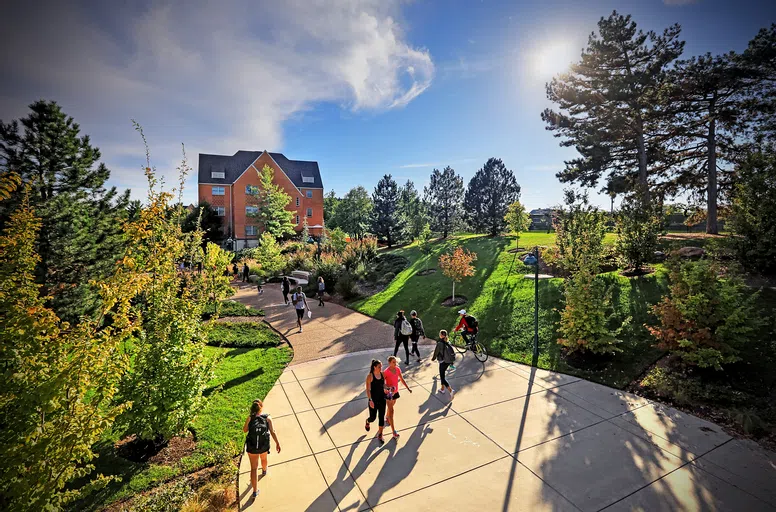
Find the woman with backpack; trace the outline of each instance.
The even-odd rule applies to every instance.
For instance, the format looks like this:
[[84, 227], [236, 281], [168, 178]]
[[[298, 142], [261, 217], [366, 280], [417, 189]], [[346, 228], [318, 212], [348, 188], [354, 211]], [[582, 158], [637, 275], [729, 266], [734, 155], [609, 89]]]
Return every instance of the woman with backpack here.
[[393, 355], [395, 359], [397, 355], [400, 345], [403, 344], [404, 346], [406, 357], [404, 361], [405, 365], [409, 365], [410, 359], [408, 343], [410, 335], [412, 334], [412, 326], [406, 318], [403, 310], [400, 310], [397, 314], [394, 324], [394, 331], [395, 347]]
[[379, 360], [373, 359], [371, 363], [370, 371], [366, 378], [366, 392], [368, 399], [368, 405], [369, 415], [365, 425], [365, 430], [369, 431], [371, 427], [371, 423], [378, 419], [378, 426], [377, 438], [380, 444], [384, 443], [383, 436], [383, 432], [385, 420], [386, 402], [385, 391], [385, 382], [382, 370], [382, 364]]
[[455, 353], [453, 348], [448, 339], [448, 334], [446, 330], [440, 330], [438, 340], [432, 357], [432, 361], [439, 361], [439, 370], [441, 383], [441, 387], [438, 392], [444, 394], [446, 390], [450, 392], [450, 399], [452, 402], [454, 395], [454, 391], [446, 379], [445, 374], [448, 368], [455, 361]]
[[267, 456], [270, 449], [270, 435], [274, 440], [277, 452], [280, 453], [281, 447], [275, 432], [271, 417], [267, 414], [262, 414], [263, 404], [261, 400], [257, 399], [252, 402], [249, 416], [246, 420], [244, 425], [243, 430], [247, 434], [246, 441], [246, 450], [249, 458], [251, 469], [251, 483], [253, 490], [252, 498], [256, 498], [258, 494], [257, 481], [257, 470], [259, 459], [261, 460], [262, 472], [262, 476], [267, 475]]

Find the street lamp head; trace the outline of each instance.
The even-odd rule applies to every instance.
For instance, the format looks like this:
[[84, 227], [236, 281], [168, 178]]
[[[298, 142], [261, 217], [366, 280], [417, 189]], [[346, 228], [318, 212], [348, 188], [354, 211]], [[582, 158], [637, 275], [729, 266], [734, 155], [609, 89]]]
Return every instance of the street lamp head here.
[[538, 259], [532, 254], [530, 254], [525, 257], [523, 261], [525, 265], [535, 265], [538, 263]]

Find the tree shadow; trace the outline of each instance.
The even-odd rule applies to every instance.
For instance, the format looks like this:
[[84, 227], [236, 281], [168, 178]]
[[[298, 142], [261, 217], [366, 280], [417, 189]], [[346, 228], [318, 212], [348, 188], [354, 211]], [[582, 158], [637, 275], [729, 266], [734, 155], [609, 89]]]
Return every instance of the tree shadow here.
[[264, 373], [264, 369], [260, 367], [249, 372], [234, 378], [219, 385], [207, 388], [203, 392], [203, 396], [208, 397], [215, 392], [223, 392], [233, 387], [252, 380], [260, 376]]

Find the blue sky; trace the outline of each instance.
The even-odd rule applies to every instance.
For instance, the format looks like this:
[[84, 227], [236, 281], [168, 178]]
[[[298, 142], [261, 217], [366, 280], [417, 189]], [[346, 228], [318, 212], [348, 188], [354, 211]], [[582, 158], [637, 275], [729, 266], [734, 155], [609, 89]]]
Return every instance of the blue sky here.
[[[681, 23], [686, 56], [743, 49], [758, 29], [776, 21], [776, 2], [701, 0], [598, 1], [546, 0], [541, 2], [352, 0], [263, 2], [237, 0], [215, 3], [202, 0], [187, 2], [68, 3], [50, 2], [5, 2], [0, 9], [0, 30], [5, 40], [0, 59], [6, 77], [0, 84], [0, 118], [5, 121], [25, 115], [26, 105], [39, 98], [56, 99], [102, 150], [103, 159], [112, 171], [111, 184], [132, 189], [134, 198], [144, 198], [143, 147], [129, 120], [134, 118], [144, 126], [156, 168], [172, 183], [183, 142], [195, 171], [198, 152], [230, 154], [239, 149], [282, 151], [288, 158], [319, 161], [326, 189], [342, 194], [357, 184], [372, 190], [379, 178], [388, 172], [401, 182], [411, 179], [422, 189], [432, 169], [451, 165], [467, 182], [489, 157], [501, 157], [522, 185], [522, 201], [530, 208], [554, 205], [562, 199], [562, 187], [554, 176], [574, 150], [560, 147], [539, 118], [547, 104], [543, 84], [577, 57], [598, 19], [614, 10], [632, 14], [641, 28], [661, 31], [673, 22]], [[196, 180], [193, 173], [183, 197], [188, 202], [196, 202]], [[608, 206], [608, 197], [593, 195], [596, 203]]]

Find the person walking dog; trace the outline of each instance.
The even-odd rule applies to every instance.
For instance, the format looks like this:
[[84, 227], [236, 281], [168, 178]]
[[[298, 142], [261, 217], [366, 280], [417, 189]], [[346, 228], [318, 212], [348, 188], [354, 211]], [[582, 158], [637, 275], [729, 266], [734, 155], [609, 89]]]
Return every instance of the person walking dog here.
[[418, 342], [421, 337], [425, 340], [425, 334], [422, 321], [417, 315], [417, 311], [412, 310], [410, 314], [410, 319], [409, 321], [412, 327], [412, 332], [410, 335], [410, 339], [412, 342], [412, 347], [410, 352], [410, 356], [414, 354], [417, 358], [417, 362], [420, 362], [420, 354], [418, 348]]
[[276, 447], [277, 453], [281, 453], [281, 447], [276, 434], [272, 420], [269, 414], [262, 414], [263, 402], [257, 399], [252, 402], [249, 416], [246, 420], [243, 427], [243, 432], [247, 433], [246, 440], [246, 451], [248, 455], [251, 468], [250, 472], [252, 489], [253, 489], [252, 498], [256, 498], [258, 494], [257, 481], [257, 471], [259, 459], [261, 460], [262, 472], [262, 476], [267, 475], [267, 456], [270, 450], [270, 435], [274, 440]]
[[409, 337], [412, 333], [412, 327], [405, 315], [403, 310], [400, 310], [397, 314], [394, 324], [394, 333], [395, 347], [393, 355], [395, 358], [401, 344], [403, 344], [405, 350], [406, 358], [404, 362], [408, 366], [410, 357], [408, 343]]
[[450, 401], [454, 396], [454, 391], [445, 377], [446, 372], [455, 359], [455, 352], [448, 340], [448, 334], [446, 330], [440, 330], [438, 340], [432, 357], [432, 361], [439, 361], [439, 371], [441, 386], [438, 392], [444, 394], [446, 390], [450, 392]]

